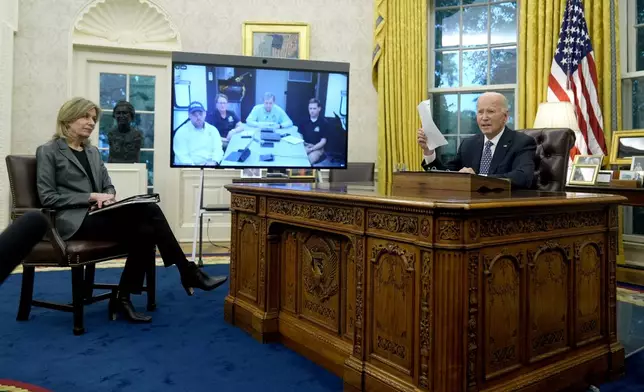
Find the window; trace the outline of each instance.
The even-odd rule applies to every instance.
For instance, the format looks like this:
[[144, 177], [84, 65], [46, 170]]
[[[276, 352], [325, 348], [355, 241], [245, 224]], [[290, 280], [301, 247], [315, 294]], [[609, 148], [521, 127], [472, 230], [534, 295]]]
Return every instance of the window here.
[[515, 115], [515, 94], [517, 74], [517, 1], [481, 0], [434, 0], [430, 7], [430, 67], [429, 86], [434, 120], [448, 141], [448, 145], [439, 148], [437, 154], [443, 163], [455, 155], [461, 140], [479, 132], [476, 122], [476, 100], [485, 91], [497, 91], [505, 95], [509, 103], [509, 127], [513, 127]]
[[[621, 50], [622, 90], [622, 126], [624, 130], [635, 129], [644, 129], [644, 0], [622, 0], [619, 5], [620, 15]], [[624, 234], [640, 236], [644, 235], [644, 208], [624, 207]], [[624, 240], [643, 241], [642, 237], [636, 238], [628, 238]]]
[[620, 9], [623, 16], [620, 21], [622, 26], [626, 26], [622, 41], [622, 79], [623, 129], [640, 129], [644, 128], [644, 9], [644, 0], [638, 0], [636, 1], [628, 1], [620, 3]]
[[154, 149], [154, 124], [155, 102], [155, 76], [151, 76], [128, 74], [100, 73], [100, 106], [103, 111], [99, 125], [99, 140], [98, 147], [104, 162], [108, 162], [109, 148], [107, 134], [116, 127], [116, 122], [113, 116], [113, 109], [118, 101], [123, 100], [130, 102], [135, 110], [134, 124], [143, 134], [144, 138], [140, 155], [140, 163], [146, 163], [148, 171], [148, 193], [153, 192], [154, 169], [153, 165]]

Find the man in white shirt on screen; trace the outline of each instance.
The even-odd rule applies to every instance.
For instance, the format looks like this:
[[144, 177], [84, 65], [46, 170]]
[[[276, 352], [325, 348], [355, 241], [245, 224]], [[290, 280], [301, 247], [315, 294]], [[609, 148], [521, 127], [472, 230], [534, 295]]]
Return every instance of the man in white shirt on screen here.
[[275, 103], [275, 96], [269, 92], [264, 93], [264, 103], [256, 105], [251, 111], [246, 120], [247, 124], [254, 127], [286, 128], [293, 126], [293, 122], [282, 108]]
[[205, 122], [206, 110], [200, 102], [195, 101], [190, 104], [188, 109], [190, 121], [183, 125], [177, 130], [173, 140], [174, 161], [176, 165], [195, 166], [218, 166], [224, 155], [221, 138], [217, 128]]

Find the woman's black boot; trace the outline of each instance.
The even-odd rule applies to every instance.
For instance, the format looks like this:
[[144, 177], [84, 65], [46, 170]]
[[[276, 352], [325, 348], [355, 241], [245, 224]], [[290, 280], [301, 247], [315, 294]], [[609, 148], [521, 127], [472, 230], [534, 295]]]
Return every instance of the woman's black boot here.
[[189, 296], [194, 295], [194, 287], [205, 291], [210, 291], [220, 286], [227, 281], [228, 277], [226, 276], [222, 276], [210, 277], [192, 262], [188, 262], [183, 268], [180, 268], [181, 281], [184, 288]]

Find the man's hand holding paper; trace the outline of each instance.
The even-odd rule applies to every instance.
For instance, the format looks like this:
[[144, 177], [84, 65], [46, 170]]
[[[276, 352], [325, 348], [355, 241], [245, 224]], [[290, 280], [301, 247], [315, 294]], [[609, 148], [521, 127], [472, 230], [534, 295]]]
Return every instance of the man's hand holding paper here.
[[422, 127], [423, 127], [418, 133], [418, 142], [423, 148], [426, 155], [431, 155], [436, 148], [448, 144], [448, 142], [437, 127], [433, 120], [431, 110], [431, 100], [425, 100], [420, 103], [417, 108], [421, 119]]

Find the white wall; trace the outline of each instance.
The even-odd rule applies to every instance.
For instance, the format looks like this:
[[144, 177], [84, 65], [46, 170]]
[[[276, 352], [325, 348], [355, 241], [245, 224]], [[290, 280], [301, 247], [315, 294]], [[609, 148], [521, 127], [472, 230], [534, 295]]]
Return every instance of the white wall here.
[[256, 95], [255, 104], [264, 104], [264, 93], [269, 92], [275, 95], [275, 103], [279, 106], [284, 109], [286, 108], [286, 99], [285, 92], [287, 87], [288, 75], [288, 71], [263, 70], [259, 69], [256, 73]]
[[13, 84], [14, 34], [18, 27], [18, 0], [2, 0], [0, 3], [0, 174], [0, 231], [9, 223], [10, 186], [6, 173], [5, 156], [10, 154], [12, 134], [11, 128], [12, 108]]

